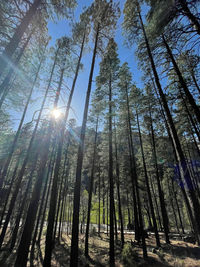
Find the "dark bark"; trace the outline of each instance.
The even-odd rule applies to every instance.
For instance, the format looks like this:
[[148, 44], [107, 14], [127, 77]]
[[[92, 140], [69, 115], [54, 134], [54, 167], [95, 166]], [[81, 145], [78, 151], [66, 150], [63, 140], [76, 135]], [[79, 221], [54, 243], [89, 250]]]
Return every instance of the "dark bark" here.
[[197, 17], [192, 14], [189, 8], [186, 0], [179, 0], [180, 5], [182, 9], [183, 14], [187, 16], [191, 23], [194, 28], [195, 28], [196, 32], [200, 35], [200, 24]]
[[80, 141], [78, 150], [77, 167], [76, 172], [76, 176], [74, 192], [73, 213], [72, 235], [71, 246], [70, 263], [70, 267], [77, 267], [78, 265], [78, 244], [79, 224], [79, 220], [80, 198], [81, 176], [83, 160], [83, 151], [84, 147], [85, 135], [87, 119], [89, 103], [92, 84], [92, 80], [93, 76], [95, 61], [96, 56], [98, 39], [99, 35], [99, 24], [98, 24], [96, 32], [94, 49], [93, 51], [93, 55], [90, 73], [86, 98], [84, 112], [81, 130]]
[[1, 175], [1, 179], [0, 186], [1, 187], [7, 174], [8, 169], [13, 155], [15, 149], [17, 144], [18, 139], [20, 135], [21, 130], [24, 120], [28, 107], [28, 106], [30, 102], [33, 91], [34, 88], [38, 78], [39, 72], [41, 68], [42, 63], [44, 59], [43, 57], [40, 62], [38, 67], [37, 70], [32, 86], [27, 99], [22, 116], [16, 133], [12, 144], [11, 147], [10, 151], [3, 169], [3, 171]]
[[99, 165], [99, 169], [98, 182], [98, 235], [100, 236], [101, 220], [101, 172], [100, 167]]
[[43, 210], [42, 215], [40, 226], [40, 228], [37, 239], [36, 243], [39, 245], [40, 245], [40, 242], [43, 228], [44, 224], [45, 218], [47, 207], [48, 202], [50, 193], [50, 190], [52, 186], [53, 175], [53, 171], [55, 166], [54, 161], [55, 163], [56, 154], [54, 154], [54, 156], [51, 168], [49, 175], [50, 176], [49, 180], [48, 189], [46, 194], [44, 206]]
[[[174, 145], [176, 156], [178, 160], [178, 166], [180, 174], [180, 178], [185, 181], [189, 197], [192, 204], [195, 218], [195, 222], [193, 219], [193, 223], [195, 227], [198, 241], [200, 240], [200, 216], [199, 212], [200, 208], [199, 202], [195, 194], [195, 191], [192, 185], [191, 177], [190, 176], [187, 165], [184, 155], [177, 133], [167, 102], [167, 101], [162, 89], [157, 71], [155, 65], [151, 51], [150, 46], [148, 41], [143, 23], [142, 18], [139, 12], [138, 12], [145, 40], [147, 50], [152, 69], [155, 79], [158, 90], [167, 118], [169, 128], [172, 139]], [[190, 205], [187, 201], [187, 197], [184, 197], [190, 215], [191, 221], [193, 216], [191, 212]], [[183, 184], [182, 182], [182, 186], [183, 188]]]
[[177, 197], [177, 192], [175, 192], [174, 186], [174, 182], [172, 178], [171, 180], [172, 188], [173, 196], [175, 200], [176, 205], [178, 213], [178, 217], [179, 217], [180, 224], [182, 231], [183, 234], [185, 234], [183, 223], [182, 219], [179, 205]]
[[29, 35], [26, 41], [21, 49], [19, 54], [16, 59], [15, 59], [13, 64], [14, 66], [15, 67], [11, 66], [9, 71], [5, 78], [4, 79], [0, 86], [0, 95], [3, 94], [1, 97], [0, 102], [0, 110], [5, 99], [9, 91], [10, 87], [9, 88], [10, 82], [12, 77], [15, 72], [16, 69], [19, 65], [21, 59], [28, 44], [32, 36], [33, 32], [33, 30]]
[[192, 95], [189, 90], [187, 85], [185, 81], [177, 64], [173, 54], [164, 36], [165, 35], [162, 35], [162, 39], [165, 46], [168, 54], [171, 60], [175, 71], [178, 77], [180, 84], [183, 89], [186, 96], [190, 104], [192, 109], [193, 109], [195, 116], [196, 114], [196, 118], [198, 121], [200, 125], [200, 110], [195, 101]]
[[121, 245], [123, 249], [124, 243], [124, 234], [123, 219], [121, 205], [120, 188], [120, 174], [119, 170], [118, 153], [117, 144], [116, 131], [116, 127], [115, 130], [115, 151], [116, 167], [116, 182], [117, 188], [118, 204], [118, 209], [120, 225], [121, 235]]
[[160, 230], [161, 231], [162, 231], [163, 227], [161, 222], [160, 213], [157, 201], [157, 199], [154, 188], [153, 183], [151, 177], [150, 178], [151, 187], [153, 195], [156, 208], [158, 221], [159, 222]]
[[1, 227], [3, 219], [3, 218], [5, 214], [6, 209], [10, 194], [13, 187], [15, 176], [16, 178], [17, 171], [20, 163], [22, 152], [22, 150], [18, 156], [18, 157], [13, 173], [10, 181], [10, 185], [7, 193], [5, 198], [4, 205], [3, 209], [1, 213], [0, 226]]
[[[43, 209], [45, 198], [47, 191], [50, 185], [50, 183], [49, 178], [53, 162], [55, 151], [56, 144], [56, 140], [54, 140], [53, 145], [53, 149], [51, 153], [50, 159], [48, 167], [48, 170], [45, 183], [44, 184], [42, 195], [41, 201], [40, 202], [40, 206], [37, 218], [37, 220], [33, 236], [32, 241], [31, 250], [31, 254], [30, 258], [34, 259], [34, 251], [37, 235], [40, 221]], [[49, 186], [48, 185], [49, 182]]]
[[62, 200], [61, 209], [59, 221], [58, 239], [62, 238], [61, 237], [61, 226], [64, 220], [64, 214], [66, 210], [66, 200], [68, 188], [68, 183], [69, 167], [69, 161], [67, 164], [67, 171], [65, 177], [64, 185], [62, 195], [63, 200], [62, 198]]
[[[67, 158], [67, 152], [68, 148], [67, 148], [65, 153], [65, 157], [64, 162], [62, 175], [60, 185], [59, 196], [58, 200], [57, 211], [55, 220], [55, 224], [53, 237], [52, 242], [54, 247], [56, 235], [58, 222], [59, 212], [61, 207], [62, 207], [61, 203], [63, 196], [63, 191], [65, 191], [65, 187], [64, 186], [66, 183], [67, 174], [65, 172], [65, 168], [66, 164], [68, 167]], [[64, 176], [66, 176], [65, 180], [64, 177]], [[69, 147], [69, 143], [68, 141], [68, 145]]]
[[92, 195], [93, 191], [94, 175], [95, 164], [96, 156], [97, 143], [98, 127], [98, 116], [96, 122], [95, 136], [94, 141], [93, 156], [91, 172], [90, 178], [89, 193], [88, 202], [87, 219], [86, 227], [85, 240], [85, 250], [84, 252], [86, 257], [88, 257], [88, 245], [89, 235], [90, 217], [91, 213]]
[[169, 238], [169, 221], [165, 203], [163, 191], [161, 187], [160, 177], [159, 172], [157, 161], [157, 155], [155, 137], [153, 124], [151, 110], [150, 102], [149, 104], [149, 111], [150, 121], [151, 135], [153, 152], [153, 156], [154, 164], [156, 172], [156, 178], [158, 190], [160, 204], [162, 217], [166, 243], [170, 243]]
[[50, 145], [50, 140], [52, 129], [51, 124], [48, 130], [48, 133], [44, 147], [42, 152], [41, 159], [42, 159], [39, 168], [38, 175], [34, 189], [32, 194], [31, 201], [29, 205], [23, 230], [22, 236], [20, 242], [17, 252], [17, 256], [14, 267], [26, 267], [29, 250], [29, 248], [31, 241], [36, 218], [38, 208], [40, 195], [41, 190], [43, 181], [44, 173], [45, 168], [48, 157], [48, 153]]
[[109, 85], [109, 172], [108, 174], [109, 178], [109, 182], [110, 202], [110, 216], [109, 214], [110, 222], [110, 240], [109, 245], [110, 243], [109, 254], [109, 260], [110, 266], [115, 266], [115, 258], [114, 239], [114, 190], [113, 171], [113, 165], [112, 138], [112, 79], [111, 74], [110, 72]]
[[[50, 207], [49, 211], [48, 220], [47, 232], [45, 244], [45, 255], [44, 259], [43, 266], [50, 266], [51, 262], [51, 257], [53, 245], [52, 243], [52, 239], [54, 223], [55, 214], [56, 210], [57, 194], [58, 178], [60, 165], [62, 154], [62, 150], [64, 139], [65, 126], [68, 119], [69, 112], [73, 95], [80, 67], [81, 60], [85, 41], [85, 32], [84, 34], [82, 43], [79, 57], [73, 82], [68, 101], [64, 117], [61, 128], [61, 132], [59, 141], [58, 145], [58, 149], [55, 168], [53, 182], [51, 193], [50, 203]], [[88, 101], [89, 103], [89, 98]]]
[[128, 89], [126, 84], [126, 93], [127, 113], [127, 119], [128, 125], [129, 139], [128, 137], [129, 144], [130, 162], [131, 172], [131, 176], [133, 192], [134, 211], [135, 225], [135, 239], [139, 242], [140, 242], [140, 238], [142, 238], [143, 258], [146, 259], [147, 257], [147, 252], [145, 238], [143, 224], [143, 219], [141, 211], [141, 203], [139, 190], [138, 185], [138, 177], [136, 168], [136, 164], [134, 150], [132, 136], [132, 131], [130, 119], [130, 109], [129, 102]]
[[105, 208], [106, 210], [105, 205], [105, 193], [106, 195], [105, 187], [104, 176], [103, 174], [102, 183], [103, 191], [103, 195], [102, 199], [103, 197], [102, 203], [103, 201], [103, 208], [102, 219], [104, 225], [105, 223]]
[[130, 113], [129, 100], [127, 88], [126, 89], [126, 95], [127, 113], [127, 119], [128, 141], [129, 151], [130, 167], [130, 171], [132, 187], [133, 206], [134, 210], [134, 218], [135, 234], [135, 238], [139, 243], [140, 238], [139, 227], [139, 223], [138, 212], [136, 194], [136, 187], [135, 180], [137, 176], [136, 171], [133, 164], [134, 160], [133, 158], [134, 156], [134, 152], [132, 136], [132, 130], [131, 126]]
[[17, 27], [13, 36], [10, 40], [8, 44], [2, 53], [2, 54], [0, 57], [0, 70], [1, 68], [0, 74], [0, 78], [7, 66], [12, 61], [12, 57], [18, 46], [21, 40], [21, 39], [29, 25], [36, 12], [42, 1], [40, 0], [35, 0], [28, 11], [27, 12], [21, 22]]
[[[54, 125], [54, 123], [52, 119], [51, 120], [48, 129], [46, 139], [44, 143], [44, 148], [41, 154], [41, 161], [38, 170], [38, 174], [35, 185], [33, 191], [32, 197], [28, 208], [27, 215], [22, 235], [20, 243], [18, 248], [16, 261], [15, 262], [15, 267], [25, 267], [27, 263], [28, 254], [29, 252], [29, 248], [31, 241], [32, 235], [34, 228], [38, 207], [43, 180], [46, 164], [48, 160], [49, 150], [50, 149], [52, 132], [54, 131], [57, 126], [58, 125]], [[60, 78], [54, 102], [54, 108], [58, 107], [57, 106], [60, 94], [64, 71], [64, 66], [61, 71]], [[63, 59], [64, 61], [65, 63], [65, 59]], [[54, 174], [56, 171], [55, 169]], [[57, 188], [54, 189], [57, 190]]]
[[141, 133], [139, 121], [138, 114], [137, 110], [136, 109], [136, 114], [138, 130], [139, 134], [140, 144], [142, 156], [143, 164], [145, 179], [145, 180], [147, 191], [149, 203], [152, 217], [154, 230], [155, 234], [156, 241], [157, 247], [159, 247], [161, 246], [158, 231], [157, 224], [156, 220], [155, 215], [151, 193], [149, 183], [149, 179], [147, 171], [145, 159], [143, 147], [143, 143]]
[[27, 197], [31, 187], [33, 176], [33, 175], [35, 171], [38, 158], [39, 152], [37, 152], [35, 156], [33, 165], [31, 171], [30, 175], [28, 177], [28, 184], [27, 182], [25, 193], [23, 194], [23, 198], [21, 203], [20, 208], [15, 221], [15, 226], [12, 234], [10, 247], [10, 251], [12, 251], [15, 245], [19, 228], [21, 218], [24, 212], [25, 214], [26, 210], [24, 210], [27, 199]]
[[15, 188], [11, 199], [9, 205], [8, 213], [7, 214], [2, 231], [0, 237], [0, 247], [1, 247], [8, 225], [15, 203], [18, 193], [23, 177], [26, 167], [31, 155], [31, 151], [33, 143], [35, 139], [36, 134], [44, 106], [46, 101], [47, 95], [49, 91], [50, 86], [52, 79], [53, 74], [57, 58], [58, 49], [55, 56], [55, 58], [54, 63], [52, 68], [48, 85], [46, 89], [45, 93], [41, 106], [39, 114], [37, 119], [36, 124], [33, 131], [26, 154], [22, 167], [17, 177], [16, 182]]
[[194, 71], [191, 72], [192, 79], [200, 95], [200, 88], [198, 84], [195, 76]]

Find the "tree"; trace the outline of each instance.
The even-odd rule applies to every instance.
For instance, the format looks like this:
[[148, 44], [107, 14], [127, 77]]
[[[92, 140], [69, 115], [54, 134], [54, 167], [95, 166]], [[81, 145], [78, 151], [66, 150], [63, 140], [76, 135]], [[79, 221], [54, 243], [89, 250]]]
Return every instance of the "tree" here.
[[[193, 194], [194, 189], [192, 183], [187, 164], [185, 158], [177, 133], [173, 120], [166, 98], [165, 94], [163, 92], [159, 77], [156, 68], [149, 42], [145, 29], [142, 18], [139, 3], [137, 0], [128, 6], [128, 0], [125, 7], [126, 15], [124, 23], [124, 26], [129, 32], [132, 27], [134, 34], [141, 30], [144, 38], [145, 44], [149, 59], [156, 84], [166, 115], [168, 123], [168, 126], [170, 130], [171, 138], [172, 138], [175, 150], [178, 161], [180, 173], [180, 178], [185, 181], [189, 196], [193, 206], [194, 215], [196, 220], [196, 224], [193, 219], [193, 215], [191, 214], [191, 210], [190, 205], [185, 194], [184, 193], [184, 198], [187, 204], [188, 210], [190, 213], [191, 220], [193, 221], [199, 241], [200, 226], [199, 223], [199, 215], [197, 211], [199, 208], [199, 202], [195, 194]], [[133, 25], [130, 19], [127, 15], [129, 14], [131, 17], [131, 8], [137, 12], [132, 14], [136, 14], [135, 19], [137, 24]], [[133, 37], [129, 35], [130, 39]]]
[[73, 218], [72, 233], [71, 251], [70, 258], [70, 266], [74, 267], [78, 265], [78, 243], [79, 221], [80, 195], [81, 177], [82, 166], [83, 160], [83, 154], [85, 135], [89, 103], [92, 84], [92, 80], [93, 76], [95, 61], [97, 50], [100, 34], [107, 31], [109, 32], [110, 27], [114, 27], [116, 22], [115, 17], [116, 19], [115, 6], [112, 2], [100, 1], [95, 1], [91, 8], [93, 8], [92, 13], [92, 17], [94, 24], [94, 33], [95, 37], [92, 61], [89, 78], [86, 98], [83, 118], [80, 137], [80, 144], [78, 150], [78, 154], [75, 185], [74, 192]]

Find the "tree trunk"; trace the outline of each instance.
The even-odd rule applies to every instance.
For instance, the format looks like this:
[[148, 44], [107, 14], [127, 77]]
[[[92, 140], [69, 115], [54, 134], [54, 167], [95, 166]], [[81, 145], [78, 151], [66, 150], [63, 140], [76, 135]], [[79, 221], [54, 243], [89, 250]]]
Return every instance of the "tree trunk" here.
[[[176, 154], [178, 161], [178, 166], [180, 174], [181, 179], [185, 181], [190, 199], [191, 202], [193, 206], [194, 216], [195, 216], [195, 220], [193, 220], [193, 215], [192, 217], [190, 206], [188, 202], [187, 203], [188, 212], [190, 213], [190, 217], [193, 222], [194, 227], [195, 226], [198, 242], [200, 241], [200, 216], [199, 212], [200, 208], [199, 202], [194, 192], [195, 192], [193, 186], [192, 188], [192, 183], [190, 175], [188, 170], [187, 165], [181, 146], [173, 120], [168, 106], [167, 101], [162, 89], [157, 72], [151, 51], [142, 20], [141, 14], [140, 14], [138, 10], [138, 13], [143, 31], [144, 36], [147, 50], [152, 68], [157, 86], [163, 105], [167, 118], [170, 131], [174, 146]], [[184, 201], [187, 201], [186, 197]], [[183, 182], [182, 185], [183, 187]]]
[[[29, 206], [25, 223], [23, 231], [21, 240], [19, 246], [15, 263], [15, 267], [25, 267], [27, 263], [27, 257], [28, 257], [30, 242], [31, 244], [32, 233], [34, 229], [35, 222], [38, 209], [38, 205], [40, 197], [40, 194], [42, 186], [45, 167], [48, 159], [49, 149], [50, 149], [52, 132], [57, 125], [53, 125], [53, 121], [51, 119], [48, 129], [47, 135], [45, 141], [44, 148], [41, 154], [41, 160], [38, 171], [38, 175], [36, 181], [33, 191], [32, 197]], [[64, 67], [61, 71], [60, 78], [54, 102], [54, 108], [56, 108], [58, 103], [62, 82], [63, 81]], [[57, 190], [56, 186], [53, 190]], [[53, 189], [54, 182], [53, 180], [53, 184], [52, 187]], [[56, 170], [53, 172], [56, 173]], [[65, 58], [64, 61], [65, 63]]]
[[100, 236], [101, 220], [101, 176], [100, 167], [99, 165], [99, 169], [98, 182], [98, 190], [99, 188], [98, 193], [98, 203], [99, 201], [98, 205], [98, 209], [99, 207], [98, 212], [98, 235]]
[[56, 209], [57, 197], [57, 192], [58, 178], [60, 165], [62, 154], [62, 150], [64, 139], [65, 126], [68, 119], [69, 112], [73, 95], [80, 67], [81, 60], [85, 41], [85, 32], [84, 34], [79, 57], [74, 78], [67, 105], [65, 112], [65, 115], [62, 124], [61, 132], [58, 145], [58, 149], [55, 168], [53, 181], [53, 185], [51, 190], [50, 209], [49, 208], [48, 222], [46, 238], [45, 245], [45, 255], [44, 259], [43, 266], [46, 267], [50, 266], [51, 262], [51, 257], [53, 245], [52, 243], [52, 239], [54, 223]]
[[152, 200], [150, 188], [149, 183], [149, 178], [147, 172], [146, 164], [144, 154], [142, 138], [141, 133], [137, 110], [136, 109], [136, 114], [138, 130], [139, 134], [140, 144], [142, 156], [143, 164], [145, 179], [146, 186], [147, 190], [148, 198], [151, 212], [153, 223], [153, 224], [155, 235], [157, 247], [159, 247], [161, 246], [158, 232], [156, 218], [155, 219], [155, 214]]
[[19, 26], [18, 25], [13, 36], [10, 40], [8, 44], [2, 53], [2, 54], [0, 57], [0, 67], [1, 65], [0, 78], [8, 65], [12, 62], [12, 57], [18, 46], [21, 40], [21, 39], [29, 25], [36, 12], [42, 1], [40, 0], [35, 0], [28, 11], [27, 12], [21, 22]]
[[150, 121], [151, 135], [153, 152], [153, 156], [156, 173], [156, 178], [158, 190], [160, 204], [162, 217], [165, 236], [166, 243], [170, 244], [169, 237], [169, 221], [167, 212], [165, 203], [164, 196], [161, 186], [159, 173], [157, 161], [157, 156], [156, 147], [154, 130], [152, 118], [150, 102], [149, 104], [149, 111]]
[[50, 159], [48, 167], [48, 172], [46, 178], [46, 179], [43, 190], [40, 206], [37, 218], [37, 222], [35, 228], [34, 234], [32, 239], [31, 254], [30, 258], [34, 258], [34, 250], [37, 236], [39, 224], [40, 223], [40, 219], [41, 217], [44, 204], [46, 194], [48, 188], [48, 181], [50, 186], [49, 176], [51, 171], [52, 165], [53, 164], [54, 164], [53, 160], [55, 156], [54, 157], [56, 145], [56, 140], [54, 140], [53, 145], [53, 150], [52, 150]]
[[139, 242], [140, 239], [139, 226], [138, 212], [136, 194], [136, 187], [135, 180], [137, 176], [136, 172], [135, 167], [133, 164], [134, 158], [133, 160], [134, 154], [133, 142], [132, 137], [132, 131], [130, 117], [130, 113], [129, 100], [127, 88], [126, 89], [127, 115], [128, 139], [129, 151], [130, 166], [132, 189], [133, 204], [134, 212], [134, 217], [135, 239]]
[[11, 150], [10, 151], [2, 172], [1, 176], [0, 189], [2, 185], [7, 174], [8, 168], [10, 164], [13, 154], [17, 144], [18, 139], [20, 135], [21, 130], [24, 120], [28, 107], [28, 106], [30, 102], [33, 91], [34, 88], [38, 78], [39, 72], [41, 68], [42, 63], [44, 59], [44, 57], [40, 62], [38, 67], [37, 70], [34, 81], [33, 82], [31, 89], [29, 93], [27, 101], [25, 106], [24, 109], [20, 122], [12, 144], [11, 146]]
[[111, 74], [110, 72], [109, 87], [109, 175], [109, 182], [110, 202], [110, 215], [109, 213], [110, 221], [110, 241], [109, 256], [109, 260], [110, 266], [115, 266], [115, 258], [114, 239], [114, 191], [113, 172], [113, 158], [112, 153], [113, 155], [112, 148], [112, 79]]
[[99, 24], [98, 24], [96, 33], [94, 50], [93, 51], [93, 55], [90, 73], [86, 98], [84, 112], [82, 125], [81, 130], [80, 141], [78, 150], [77, 167], [76, 172], [76, 176], [74, 192], [73, 214], [72, 235], [71, 245], [70, 262], [70, 267], [77, 267], [78, 265], [78, 244], [79, 224], [79, 220], [80, 198], [81, 176], [83, 160], [83, 151], [84, 147], [85, 135], [87, 119], [89, 103], [92, 84], [92, 81], [94, 69], [96, 55], [98, 39], [99, 35]]
[[28, 194], [32, 183], [33, 175], [35, 171], [38, 158], [39, 152], [39, 150], [35, 156], [34, 161], [30, 175], [28, 177], [28, 184], [27, 182], [25, 193], [24, 192], [23, 197], [21, 205], [15, 221], [15, 226], [12, 235], [10, 247], [10, 251], [12, 251], [15, 245], [19, 228], [20, 222], [20, 220], [24, 211], [24, 209], [27, 199]]
[[118, 210], [120, 223], [121, 237], [121, 245], [123, 249], [124, 243], [124, 234], [123, 219], [121, 207], [121, 203], [120, 190], [120, 174], [119, 169], [118, 154], [117, 145], [116, 130], [116, 126], [115, 129], [115, 151], [116, 167], [116, 182], [117, 188], [118, 204]]
[[200, 125], [200, 111], [192, 95], [189, 90], [185, 81], [177, 64], [170, 48], [164, 36], [165, 35], [162, 35], [162, 39], [165, 46], [168, 54], [171, 60], [175, 71], [177, 75], [182, 88], [183, 88], [185, 94], [194, 112], [199, 123]]
[[4, 79], [0, 86], [0, 95], [3, 94], [0, 100], [0, 109], [1, 109], [3, 102], [9, 91], [10, 79], [11, 81], [12, 76], [15, 72], [16, 69], [19, 65], [19, 63], [29, 42], [31, 38], [34, 31], [31, 31], [31, 32], [28, 37], [26, 41], [21, 49], [19, 54], [15, 60], [13, 64], [15, 66], [11, 66], [9, 71], [5, 78]]
[[92, 164], [90, 180], [89, 192], [88, 203], [87, 220], [86, 226], [85, 241], [85, 250], [84, 252], [86, 257], [88, 257], [88, 243], [89, 235], [90, 217], [91, 213], [92, 195], [93, 191], [94, 173], [95, 166], [96, 154], [97, 143], [98, 127], [98, 118], [97, 116], [96, 125], [95, 133], [94, 144], [93, 157]]
[[183, 11], [184, 15], [186, 15], [194, 27], [197, 33], [200, 35], [200, 25], [198, 19], [193, 15], [188, 7], [187, 2], [186, 0], [179, 0], [179, 2]]
[[135, 228], [135, 238], [139, 243], [141, 236], [142, 238], [143, 258], [146, 259], [147, 257], [147, 252], [145, 238], [143, 226], [143, 220], [142, 216], [141, 209], [140, 195], [138, 185], [138, 178], [137, 174], [135, 157], [133, 145], [132, 135], [132, 131], [130, 119], [130, 109], [129, 102], [128, 89], [126, 84], [126, 92], [127, 112], [127, 117], [129, 136], [128, 141], [129, 139], [130, 155], [131, 175], [133, 191], [133, 195], [134, 207]]

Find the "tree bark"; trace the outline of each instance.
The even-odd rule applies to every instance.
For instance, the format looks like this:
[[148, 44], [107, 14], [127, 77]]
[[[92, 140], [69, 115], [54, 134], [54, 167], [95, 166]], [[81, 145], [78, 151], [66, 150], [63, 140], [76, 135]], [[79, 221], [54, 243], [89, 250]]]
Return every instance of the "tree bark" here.
[[170, 48], [164, 36], [165, 35], [162, 35], [162, 39], [165, 46], [168, 54], [171, 60], [175, 71], [178, 77], [180, 84], [183, 89], [186, 96], [194, 112], [199, 123], [200, 125], [200, 111], [192, 95], [189, 90], [185, 81], [178, 66]]
[[96, 125], [95, 134], [94, 143], [93, 156], [91, 172], [90, 179], [89, 194], [88, 203], [87, 220], [86, 226], [85, 241], [85, 250], [84, 252], [86, 257], [88, 257], [88, 247], [89, 233], [90, 217], [91, 213], [92, 195], [93, 191], [94, 175], [95, 164], [96, 156], [97, 141], [98, 129], [98, 118], [97, 116]]
[[147, 172], [146, 164], [144, 154], [143, 144], [142, 139], [140, 127], [138, 115], [138, 113], [136, 109], [136, 114], [138, 130], [139, 134], [140, 144], [142, 156], [144, 172], [145, 177], [145, 181], [147, 189], [148, 198], [151, 212], [153, 223], [153, 224], [155, 235], [157, 247], [161, 247], [160, 240], [158, 232], [157, 224], [156, 220], [155, 215], [153, 204], [151, 194], [149, 183], [149, 178]]
[[28, 11], [27, 12], [21, 22], [19, 26], [17, 27], [13, 36], [6, 47], [2, 53], [2, 54], [0, 57], [0, 64], [1, 68], [0, 73], [0, 78], [9, 63], [10, 64], [12, 61], [12, 57], [18, 46], [20, 42], [22, 37], [29, 25], [36, 12], [42, 1], [40, 0], [35, 0]]
[[52, 243], [52, 239], [54, 223], [56, 208], [57, 198], [57, 194], [58, 178], [60, 165], [62, 154], [62, 150], [64, 139], [65, 126], [68, 119], [69, 112], [73, 95], [80, 67], [81, 60], [85, 41], [85, 32], [84, 34], [82, 43], [79, 57], [74, 78], [67, 105], [65, 112], [65, 115], [62, 124], [61, 128], [61, 132], [58, 145], [58, 149], [55, 168], [53, 181], [53, 185], [51, 191], [50, 206], [48, 218], [48, 222], [46, 239], [45, 244], [45, 255], [44, 259], [43, 266], [46, 267], [50, 266], [51, 262], [51, 257], [53, 245]]
[[97, 48], [99, 33], [99, 27], [100, 25], [98, 24], [96, 32], [94, 49], [93, 50], [93, 55], [90, 73], [86, 98], [84, 112], [82, 125], [81, 130], [80, 141], [78, 150], [77, 167], [76, 172], [76, 176], [74, 192], [73, 213], [72, 235], [71, 245], [70, 262], [70, 267], [77, 267], [78, 265], [78, 244], [79, 224], [79, 220], [80, 198], [81, 176], [83, 160], [83, 155], [85, 136], [86, 127], [88, 111], [92, 82], [93, 75]]
[[[159, 79], [158, 75], [153, 58], [148, 40], [146, 34], [141, 15], [138, 9], [138, 13], [140, 20], [141, 24], [146, 45], [147, 50], [151, 65], [154, 75], [156, 83], [163, 105], [167, 118], [170, 131], [174, 146], [176, 154], [178, 161], [178, 166], [180, 174], [181, 179], [184, 180], [186, 185], [190, 200], [193, 206], [194, 215], [195, 217], [195, 222], [193, 219], [193, 221], [196, 231], [198, 242], [200, 239], [200, 216], [199, 212], [200, 208], [199, 202], [195, 194], [195, 191], [193, 187], [192, 188], [192, 183], [190, 175], [188, 170], [186, 161], [184, 155], [177, 133], [167, 102], [166, 98], [163, 92]], [[188, 211], [190, 214], [191, 219], [192, 219], [191, 215], [191, 211], [187, 203]], [[184, 201], [187, 201], [186, 197]], [[183, 187], [183, 182], [182, 185]]]

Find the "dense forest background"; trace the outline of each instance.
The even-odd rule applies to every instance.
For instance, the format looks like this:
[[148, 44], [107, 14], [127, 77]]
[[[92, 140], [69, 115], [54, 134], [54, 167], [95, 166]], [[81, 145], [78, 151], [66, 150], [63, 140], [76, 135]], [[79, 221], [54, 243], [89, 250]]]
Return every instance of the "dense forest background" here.
[[[199, 63], [200, 33], [199, 0], [137, 0], [115, 1], [97, 0], [91, 1], [83, 8], [83, 3], [73, 0], [2, 0], [0, 4], [0, 227], [0, 265], [20, 267], [31, 266], [108, 266], [123, 266], [138, 266], [136, 248], [140, 251], [143, 258], [142, 266], [161, 266], [148, 263], [153, 246], [163, 263], [162, 248], [173, 249], [174, 239], [196, 244], [195, 249], [200, 245], [200, 81]], [[52, 42], [48, 29], [50, 21], [61, 21], [68, 34]], [[94, 254], [94, 243], [97, 239], [106, 241], [104, 254], [108, 254], [107, 261], [100, 265], [101, 259], [94, 257], [99, 254], [97, 248]], [[66, 258], [61, 265], [55, 256], [57, 249], [61, 245]], [[134, 60], [134, 67], [119, 59], [124, 57], [125, 51], [135, 52], [127, 61]], [[124, 50], [120, 43], [120, 50], [116, 40], [116, 33], [120, 27], [123, 36], [117, 35], [117, 39], [123, 40]], [[75, 115], [83, 109], [82, 120]], [[183, 263], [171, 266], [190, 266]]]

